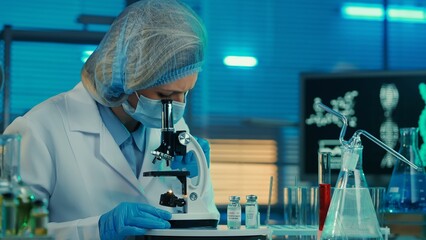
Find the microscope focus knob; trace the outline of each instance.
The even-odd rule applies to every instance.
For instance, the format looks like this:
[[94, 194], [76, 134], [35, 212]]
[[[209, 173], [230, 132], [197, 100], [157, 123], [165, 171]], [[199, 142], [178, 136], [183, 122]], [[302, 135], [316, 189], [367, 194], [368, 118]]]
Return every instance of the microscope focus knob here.
[[185, 132], [181, 132], [178, 136], [178, 140], [180, 143], [181, 144], [185, 146], [189, 144], [191, 141], [190, 136], [189, 134]]

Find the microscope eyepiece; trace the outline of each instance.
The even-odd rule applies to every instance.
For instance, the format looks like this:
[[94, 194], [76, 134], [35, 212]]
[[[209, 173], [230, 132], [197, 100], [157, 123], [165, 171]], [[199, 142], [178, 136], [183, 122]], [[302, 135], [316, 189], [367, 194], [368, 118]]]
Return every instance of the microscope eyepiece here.
[[186, 146], [182, 146], [179, 140], [178, 136], [182, 131], [175, 132], [174, 126], [173, 115], [173, 100], [169, 99], [161, 99], [162, 107], [162, 115], [161, 122], [162, 120], [161, 138], [161, 142], [159, 147], [151, 152], [154, 156], [153, 163], [162, 160], [166, 160], [168, 167], [171, 160], [176, 155], [184, 155], [186, 152]]

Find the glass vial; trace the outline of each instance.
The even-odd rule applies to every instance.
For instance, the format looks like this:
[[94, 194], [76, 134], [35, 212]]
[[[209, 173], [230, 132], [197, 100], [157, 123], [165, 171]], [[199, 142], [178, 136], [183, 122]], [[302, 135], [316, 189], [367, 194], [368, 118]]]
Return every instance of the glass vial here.
[[34, 201], [32, 205], [30, 217], [30, 221], [31, 231], [34, 236], [42, 236], [47, 235], [48, 231], [48, 217], [49, 213], [46, 205], [44, 201], [40, 199], [38, 199]]
[[259, 213], [258, 209], [257, 196], [255, 195], [247, 195], [246, 198], [247, 201], [245, 207], [245, 225], [247, 229], [257, 229], [259, 226]]
[[331, 152], [319, 152], [318, 155], [318, 183], [321, 184], [331, 184]]
[[240, 197], [238, 196], [230, 196], [229, 201], [230, 199], [230, 202], [227, 207], [227, 225], [228, 229], [240, 229], [241, 225], [241, 212]]
[[2, 208], [2, 232], [4, 236], [11, 236], [16, 235], [16, 226], [17, 208], [19, 203], [14, 194], [9, 192], [10, 193], [4, 193], [3, 195]]

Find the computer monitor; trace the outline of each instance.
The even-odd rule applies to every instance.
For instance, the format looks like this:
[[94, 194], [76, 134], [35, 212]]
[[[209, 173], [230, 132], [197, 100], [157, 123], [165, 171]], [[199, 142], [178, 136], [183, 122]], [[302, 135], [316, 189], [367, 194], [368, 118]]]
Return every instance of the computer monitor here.
[[[407, 127], [418, 127], [419, 116], [425, 108], [425, 103], [420, 94], [419, 87], [420, 83], [426, 83], [426, 71], [362, 71], [358, 72], [326, 73], [304, 73], [300, 74], [301, 132], [300, 160], [302, 176], [316, 176], [318, 169], [318, 151], [328, 151], [332, 152], [334, 167], [339, 164], [340, 145], [339, 138], [341, 127], [337, 125], [343, 123], [337, 118], [331, 117], [317, 107], [315, 103], [320, 102], [345, 115], [348, 120], [348, 127], [344, 139], [348, 140], [356, 130], [361, 129], [365, 130], [398, 152], [399, 146], [399, 129]], [[362, 143], [364, 147], [363, 154], [363, 169], [366, 175], [391, 174], [393, 167], [393, 157], [380, 147], [361, 135]], [[419, 145], [424, 141], [419, 135]]]

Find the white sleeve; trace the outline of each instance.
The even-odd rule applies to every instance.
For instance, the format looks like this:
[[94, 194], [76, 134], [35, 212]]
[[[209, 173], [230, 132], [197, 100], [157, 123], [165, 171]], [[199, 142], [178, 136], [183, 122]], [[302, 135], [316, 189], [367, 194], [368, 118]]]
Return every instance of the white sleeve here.
[[100, 216], [94, 216], [96, 217], [91, 217], [84, 219], [82, 219], [66, 222], [57, 223], [51, 222], [48, 225], [48, 234], [52, 236], [56, 239], [89, 240], [96, 239], [100, 239], [99, 231], [98, 227], [98, 223]]

